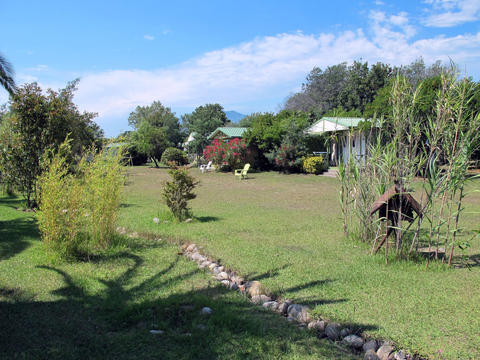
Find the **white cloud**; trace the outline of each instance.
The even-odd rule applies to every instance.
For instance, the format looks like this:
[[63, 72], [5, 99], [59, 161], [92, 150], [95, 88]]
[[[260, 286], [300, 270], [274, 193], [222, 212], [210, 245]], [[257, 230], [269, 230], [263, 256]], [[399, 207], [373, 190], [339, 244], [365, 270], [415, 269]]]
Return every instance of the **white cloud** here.
[[34, 67], [31, 67], [26, 69], [27, 71], [38, 72], [44, 72], [49, 70], [49, 68], [48, 66], [43, 64], [39, 64]]
[[341, 62], [362, 59], [372, 62], [381, 61], [396, 65], [407, 64], [422, 55], [427, 63], [440, 59], [448, 62], [450, 58], [459, 63], [480, 61], [480, 34], [449, 37], [442, 36], [410, 42], [405, 32], [393, 30], [377, 22], [373, 25], [374, 35], [372, 39], [367, 38], [362, 30], [345, 32], [336, 36], [332, 34], [315, 35], [298, 33], [257, 38], [252, 41], [208, 53], [172, 68], [148, 71], [142, 70], [115, 70], [99, 73], [93, 73], [83, 76], [76, 99], [82, 107], [88, 110], [99, 112], [100, 116], [122, 116], [133, 110], [135, 106], [149, 103], [157, 99], [172, 107], [192, 108], [208, 102], [218, 102], [224, 104], [239, 104], [277, 97], [278, 101], [287, 95], [290, 89], [302, 82], [306, 73], [316, 66], [324, 67]]
[[151, 35], [146, 34], [145, 36], [144, 34], [144, 39], [151, 41], [155, 40], [155, 37]]
[[480, 1], [476, 0], [431, 0], [426, 3], [433, 5], [433, 10], [430, 11], [431, 14], [423, 21], [426, 26], [437, 27], [451, 27], [478, 20], [480, 19]]
[[[439, 59], [446, 62], [450, 61], [469, 66], [470, 75], [480, 76], [480, 33], [443, 36], [412, 40], [415, 29], [410, 23], [408, 14], [404, 12], [392, 15], [377, 11], [369, 14], [370, 25], [366, 30], [360, 29], [338, 33], [307, 34], [300, 32], [261, 37], [233, 46], [206, 53], [172, 67], [149, 70], [121, 69], [83, 74], [75, 100], [81, 109], [99, 113], [98, 123], [112, 135], [112, 128], [126, 128], [128, 114], [138, 105], [146, 105], [157, 99], [174, 109], [191, 111], [197, 106], [217, 101], [227, 109], [237, 109], [246, 113], [256, 111], [272, 111], [294, 89], [305, 80], [305, 76], [315, 66], [324, 67], [346, 61], [350, 62], [360, 59], [373, 63], [380, 61], [394, 65], [407, 64], [422, 56], [427, 64]], [[33, 73], [40, 78], [40, 73]]]

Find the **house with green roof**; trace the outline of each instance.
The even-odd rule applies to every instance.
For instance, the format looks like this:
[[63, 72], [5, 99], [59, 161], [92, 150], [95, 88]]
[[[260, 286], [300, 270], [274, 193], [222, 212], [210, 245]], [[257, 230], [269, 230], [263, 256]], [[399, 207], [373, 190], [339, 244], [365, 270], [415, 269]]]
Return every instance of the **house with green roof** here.
[[358, 161], [364, 161], [367, 149], [368, 133], [360, 128], [361, 123], [367, 121], [363, 118], [339, 117], [323, 117], [306, 130], [307, 134], [312, 135], [320, 135], [325, 133], [336, 134], [332, 138], [329, 148], [330, 164], [337, 166], [341, 158], [346, 163], [352, 155]]
[[210, 134], [208, 138], [209, 140], [218, 139], [229, 140], [235, 138], [243, 138], [243, 136], [248, 129], [249, 128], [241, 127], [219, 127]]

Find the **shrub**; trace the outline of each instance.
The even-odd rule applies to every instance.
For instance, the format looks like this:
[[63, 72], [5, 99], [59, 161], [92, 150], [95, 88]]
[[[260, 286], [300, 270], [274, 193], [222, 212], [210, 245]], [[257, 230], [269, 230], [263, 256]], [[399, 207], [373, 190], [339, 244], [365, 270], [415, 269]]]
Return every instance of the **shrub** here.
[[188, 172], [186, 168], [173, 168], [168, 171], [172, 178], [172, 181], [165, 182], [163, 190], [163, 196], [167, 205], [175, 217], [177, 219], [181, 221], [190, 215], [190, 210], [188, 207], [188, 201], [195, 198], [196, 196], [193, 192], [193, 190], [198, 183]]
[[249, 152], [244, 140], [238, 138], [234, 138], [227, 142], [222, 139], [214, 139], [210, 145], [206, 147], [203, 154], [207, 161], [211, 161], [216, 165], [219, 170], [232, 171], [235, 169], [242, 168], [245, 164]]
[[306, 173], [313, 174], [320, 174], [327, 170], [328, 167], [323, 157], [321, 156], [311, 156], [313, 157], [308, 157], [304, 159], [303, 164], [303, 168]]
[[184, 165], [188, 164], [188, 160], [187, 156], [184, 151], [181, 150], [173, 147], [168, 147], [164, 152], [161, 159], [162, 163], [166, 164], [171, 163], [173, 163], [178, 166]]
[[301, 172], [303, 167], [303, 152], [295, 145], [287, 142], [282, 144], [273, 153], [267, 154], [267, 158], [274, 163], [275, 168], [281, 172], [286, 173], [290, 173]]
[[75, 172], [71, 172], [71, 165], [67, 160], [70, 154], [69, 142], [67, 140], [46, 164], [46, 169], [39, 178], [40, 196], [40, 209], [38, 213], [39, 226], [43, 240], [48, 250], [63, 258], [70, 259], [82, 255], [89, 255], [94, 249], [104, 249], [111, 245], [115, 235], [115, 224], [117, 213], [120, 203], [120, 195], [123, 183], [122, 167], [120, 163], [121, 151], [114, 156], [101, 152], [95, 155], [90, 153], [82, 157]]

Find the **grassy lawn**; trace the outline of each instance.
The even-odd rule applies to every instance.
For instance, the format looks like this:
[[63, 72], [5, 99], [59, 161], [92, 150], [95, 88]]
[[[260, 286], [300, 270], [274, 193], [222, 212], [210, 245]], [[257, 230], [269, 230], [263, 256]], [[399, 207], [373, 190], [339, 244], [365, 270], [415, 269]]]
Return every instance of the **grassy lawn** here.
[[[45, 249], [40, 240], [34, 214], [15, 210], [22, 205], [20, 200], [0, 196], [0, 359], [265, 359], [354, 359], [326, 341], [319, 341], [311, 332], [299, 330], [277, 315], [253, 306], [240, 295], [225, 290], [192, 263], [177, 254], [179, 248], [164, 241], [144, 240], [125, 240], [123, 245], [94, 257], [90, 262], [66, 263], [54, 263], [45, 253]], [[214, 310], [211, 316], [200, 315], [200, 308], [210, 306]], [[163, 330], [164, 334], [152, 335], [150, 329]], [[133, 206], [125, 209], [137, 209]]]
[[[252, 279], [259, 279], [276, 293], [309, 305], [319, 314], [366, 329], [372, 336], [391, 339], [400, 346], [433, 358], [464, 359], [480, 358], [480, 262], [480, 244], [477, 239], [469, 250], [471, 268], [459, 267], [452, 269], [433, 263], [428, 270], [423, 262], [392, 261], [386, 267], [382, 254], [374, 257], [367, 255], [371, 247], [345, 240], [343, 234], [336, 179], [322, 177], [268, 173], [251, 174], [250, 180], [240, 181], [231, 174], [213, 173], [201, 174], [195, 169], [191, 171], [202, 181], [197, 191], [198, 197], [191, 202], [195, 217], [194, 221], [180, 224], [172, 222], [164, 205], [160, 202], [162, 181], [168, 178], [166, 170], [137, 167], [131, 169], [120, 224], [134, 231], [155, 233], [175, 241], [191, 241], [203, 246], [206, 253]], [[478, 224], [480, 205], [480, 193], [473, 193], [465, 200], [466, 212], [462, 223], [469, 229]], [[161, 219], [159, 225], [151, 221], [155, 216]], [[478, 189], [480, 185], [478, 181], [473, 185]]]

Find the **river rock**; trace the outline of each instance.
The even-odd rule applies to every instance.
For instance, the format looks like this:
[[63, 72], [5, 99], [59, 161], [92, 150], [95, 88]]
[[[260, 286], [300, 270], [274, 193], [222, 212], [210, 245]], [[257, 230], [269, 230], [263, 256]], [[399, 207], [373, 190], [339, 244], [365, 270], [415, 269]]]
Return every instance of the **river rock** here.
[[266, 301], [268, 302], [264, 302], [262, 306], [267, 309], [275, 311], [278, 307], [278, 303], [275, 301]]
[[207, 259], [200, 254], [201, 253], [196, 252], [194, 254], [193, 252], [191, 259], [192, 257], [192, 260], [198, 261], [202, 261], [202, 262], [206, 260]]
[[361, 349], [364, 343], [364, 340], [360, 337], [356, 335], [347, 335], [342, 341], [344, 344], [350, 347], [356, 349]]
[[333, 341], [335, 341], [339, 340], [340, 336], [340, 332], [341, 328], [340, 324], [336, 323], [330, 323], [326, 326], [325, 331], [325, 333], [328, 338]]
[[228, 280], [222, 280], [221, 282], [224, 286], [229, 288], [230, 286], [230, 281]]
[[211, 308], [207, 307], [203, 307], [200, 312], [201, 315], [209, 315], [213, 313], [213, 310]]
[[289, 300], [285, 300], [284, 302], [279, 305], [278, 310], [281, 313], [285, 315], [287, 315], [288, 311], [288, 307], [291, 305], [291, 301]]
[[308, 312], [308, 307], [298, 304], [293, 304], [288, 307], [287, 315], [296, 319], [296, 321], [303, 323], [308, 323], [310, 319]]
[[238, 290], [239, 287], [237, 283], [235, 282], [230, 282], [230, 287], [229, 285], [230, 290]]
[[370, 340], [366, 342], [365, 343], [362, 348], [363, 348], [363, 351], [366, 352], [369, 350], [374, 350], [372, 351], [376, 352], [378, 348], [377, 341], [375, 340]]
[[377, 351], [377, 353], [376, 353], [380, 360], [388, 360], [390, 354], [394, 351], [394, 347], [390, 344], [388, 343], [384, 343]]
[[225, 280], [229, 278], [228, 274], [225, 272], [223, 271], [218, 274], [218, 278]]
[[246, 290], [249, 296], [251, 297], [259, 295], [265, 295], [266, 293], [265, 289], [259, 281], [251, 281], [246, 284]]
[[265, 304], [263, 303], [267, 302], [271, 301], [271, 298], [267, 296], [262, 294], [263, 295], [253, 295], [251, 299], [253, 303], [258, 304]]
[[364, 356], [364, 360], [380, 360], [380, 358], [379, 358], [374, 350], [371, 349], [367, 351]]
[[395, 352], [394, 357], [395, 360], [407, 360], [407, 357], [404, 351], [400, 350], [401, 351]]
[[219, 265], [213, 262], [208, 266], [210, 270], [212, 270]]
[[186, 249], [187, 251], [192, 252], [196, 249], [196, 244], [190, 244]]
[[340, 337], [343, 338], [351, 334], [351, 330], [348, 328], [343, 328], [340, 332]]
[[325, 321], [319, 320], [313, 320], [315, 321], [311, 321], [308, 325], [308, 329], [316, 331], [322, 331], [322, 333], [325, 329], [326, 324]]

